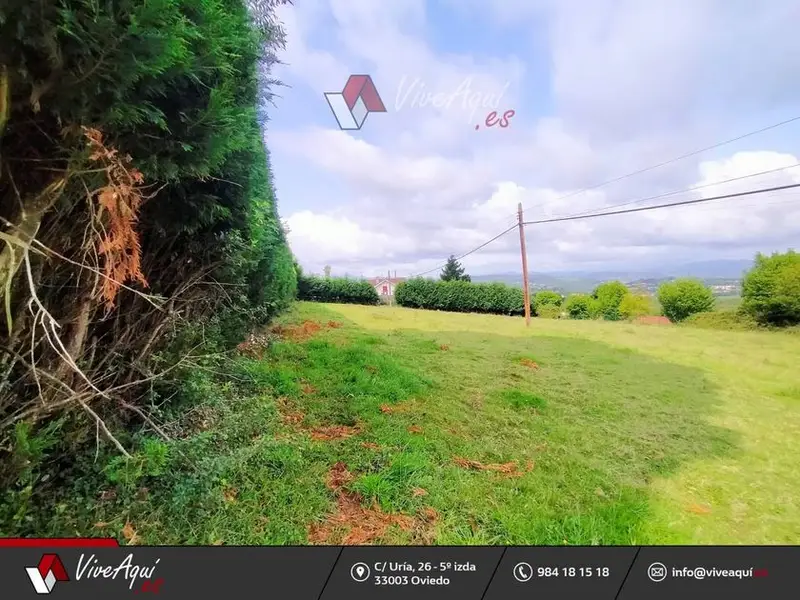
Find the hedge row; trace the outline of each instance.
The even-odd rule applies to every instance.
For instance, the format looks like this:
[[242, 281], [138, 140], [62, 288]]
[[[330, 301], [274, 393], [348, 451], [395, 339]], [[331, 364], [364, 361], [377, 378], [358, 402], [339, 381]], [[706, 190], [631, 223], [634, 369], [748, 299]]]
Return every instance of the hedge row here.
[[418, 278], [403, 282], [396, 288], [395, 297], [397, 304], [407, 307], [460, 312], [470, 312], [512, 315], [524, 314], [523, 289], [496, 283], [474, 283], [462, 281], [437, 281]]
[[379, 303], [379, 297], [376, 291], [369, 282], [344, 278], [326, 278], [311, 276], [302, 276], [298, 282], [298, 298], [303, 301], [376, 305]]

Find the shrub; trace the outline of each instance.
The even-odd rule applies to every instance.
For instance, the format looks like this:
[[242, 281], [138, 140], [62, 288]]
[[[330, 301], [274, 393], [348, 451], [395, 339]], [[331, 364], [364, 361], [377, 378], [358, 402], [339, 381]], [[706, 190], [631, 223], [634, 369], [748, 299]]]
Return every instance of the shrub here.
[[537, 314], [539, 314], [540, 307], [551, 306], [560, 307], [563, 299], [561, 295], [555, 291], [545, 290], [536, 293], [533, 298], [532, 305]]
[[395, 299], [398, 304], [406, 307], [461, 312], [489, 313], [511, 315], [524, 313], [523, 289], [498, 283], [474, 283], [463, 281], [438, 281], [416, 278], [399, 284], [395, 293]]
[[537, 316], [542, 318], [555, 319], [560, 318], [562, 311], [562, 307], [550, 304], [545, 304], [536, 308], [536, 312]]
[[598, 285], [592, 293], [592, 297], [596, 299], [599, 305], [599, 313], [604, 319], [615, 321], [621, 319], [620, 309], [620, 305], [624, 297], [630, 293], [628, 288], [621, 281], [610, 281]]
[[757, 328], [758, 324], [751, 316], [740, 311], [732, 310], [720, 310], [718, 311], [700, 312], [687, 317], [682, 323], [683, 325], [707, 329], [728, 330], [751, 330]]
[[743, 282], [743, 297], [742, 310], [753, 317], [760, 324], [783, 326], [800, 323], [800, 254], [790, 249], [785, 253], [776, 253], [769, 257], [759, 253], [756, 257], [754, 267], [746, 275]]
[[325, 278], [310, 276], [301, 279], [298, 283], [298, 299], [307, 301], [318, 302], [345, 303], [371, 305], [379, 304], [380, 299], [376, 291], [369, 282], [344, 278]]
[[638, 294], [628, 293], [621, 301], [619, 308], [620, 315], [625, 319], [630, 319], [651, 314], [652, 310], [651, 299], [647, 296]]
[[679, 322], [694, 314], [711, 310], [715, 301], [712, 291], [699, 280], [690, 278], [680, 278], [673, 281], [663, 283], [659, 286], [657, 294], [658, 299], [661, 304], [664, 315], [674, 322]]
[[576, 293], [568, 296], [564, 304], [564, 307], [569, 317], [573, 319], [592, 319], [597, 317], [599, 313], [599, 306], [598, 301], [587, 294], [580, 294]]

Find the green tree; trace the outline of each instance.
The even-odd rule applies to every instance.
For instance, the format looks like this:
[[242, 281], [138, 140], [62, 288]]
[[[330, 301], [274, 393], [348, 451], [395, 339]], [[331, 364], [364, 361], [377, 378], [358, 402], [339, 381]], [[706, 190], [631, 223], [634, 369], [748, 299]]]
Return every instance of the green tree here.
[[663, 283], [658, 287], [657, 296], [665, 315], [673, 322], [679, 322], [694, 314], [708, 311], [713, 309], [715, 300], [711, 289], [700, 281], [692, 278], [680, 278], [673, 281]]
[[564, 303], [564, 307], [569, 317], [573, 319], [577, 319], [581, 320], [595, 318], [597, 311], [597, 300], [586, 294], [575, 293], [568, 296]]
[[440, 279], [443, 281], [463, 281], [470, 282], [471, 280], [470, 276], [466, 274], [464, 268], [452, 254], [448, 259], [440, 275]]
[[785, 253], [775, 253], [770, 256], [766, 256], [760, 253], [755, 257], [755, 265], [746, 275], [743, 281], [743, 297], [742, 310], [753, 317], [759, 324], [788, 325], [800, 323], [800, 253], [790, 250]]
[[563, 299], [560, 293], [549, 290], [545, 290], [538, 292], [534, 295], [533, 304], [533, 308], [537, 313], [545, 306], [561, 307]]
[[650, 314], [652, 309], [650, 298], [647, 296], [639, 294], [628, 293], [623, 298], [620, 304], [619, 309], [620, 315], [626, 319], [630, 319]]
[[620, 281], [610, 281], [598, 285], [592, 293], [592, 297], [597, 300], [599, 311], [604, 319], [615, 321], [621, 319], [620, 309], [620, 305], [624, 297], [630, 292], [627, 286]]

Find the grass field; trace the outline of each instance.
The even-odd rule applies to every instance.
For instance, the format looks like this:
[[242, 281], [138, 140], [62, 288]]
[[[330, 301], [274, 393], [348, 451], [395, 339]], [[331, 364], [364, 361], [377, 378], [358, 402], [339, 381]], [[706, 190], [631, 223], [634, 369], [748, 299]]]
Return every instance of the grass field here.
[[93, 504], [73, 495], [54, 522], [53, 534], [116, 534], [130, 542], [221, 544], [387, 543], [481, 544], [745, 544], [800, 543], [800, 368], [800, 337], [771, 332], [726, 332], [677, 327], [534, 319], [527, 331], [521, 318], [415, 311], [400, 308], [301, 304], [283, 320], [282, 338], [259, 357], [236, 360], [243, 384], [223, 383], [212, 374], [198, 373], [196, 393], [204, 402], [192, 412], [198, 425], [167, 449], [173, 465], [148, 482], [137, 479], [128, 488], [118, 476], [113, 500]]

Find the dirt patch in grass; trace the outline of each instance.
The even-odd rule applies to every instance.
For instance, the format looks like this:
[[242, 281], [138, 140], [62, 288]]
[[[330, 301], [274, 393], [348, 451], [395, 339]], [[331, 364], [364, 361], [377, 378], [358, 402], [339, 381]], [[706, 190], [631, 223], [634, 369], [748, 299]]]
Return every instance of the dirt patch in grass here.
[[419, 434], [423, 432], [423, 428], [417, 425], [413, 425], [408, 428], [408, 432], [414, 434]]
[[386, 513], [377, 505], [367, 508], [361, 505], [363, 499], [361, 495], [347, 490], [345, 486], [355, 478], [343, 462], [338, 462], [330, 470], [327, 476], [327, 487], [335, 494], [337, 506], [336, 511], [327, 518], [325, 522], [311, 525], [308, 530], [308, 541], [312, 544], [351, 545], [362, 545], [380, 542], [391, 527], [398, 527], [404, 531], [413, 532], [414, 539], [421, 543], [430, 543], [432, 536], [432, 527], [438, 518], [438, 513], [433, 509], [423, 512], [421, 516], [414, 517], [409, 515]]
[[442, 351], [448, 351], [450, 348], [450, 346], [446, 344], [443, 344], [439, 346], [439, 349]]
[[701, 504], [693, 503], [686, 507], [687, 512], [699, 515], [704, 515], [709, 514], [712, 512], [710, 507]]
[[318, 391], [317, 388], [312, 385], [308, 383], [302, 383], [301, 386], [301, 392], [305, 395], [310, 395], [314, 394]]
[[291, 425], [299, 425], [303, 422], [305, 418], [305, 414], [301, 411], [291, 411], [282, 414], [281, 417], [284, 423]]
[[670, 325], [672, 325], [672, 323], [667, 317], [663, 316], [644, 316], [637, 318], [634, 322], [638, 324]]
[[324, 426], [312, 428], [310, 431], [312, 439], [319, 441], [334, 441], [348, 438], [360, 433], [360, 428], [353, 426], [335, 425], [333, 426]]
[[395, 405], [383, 404], [380, 407], [380, 411], [385, 414], [404, 413], [410, 412], [414, 408], [408, 403], [403, 402]]
[[522, 366], [524, 366], [534, 370], [538, 370], [539, 366], [536, 362], [531, 359], [527, 358], [523, 358], [519, 361]]
[[301, 341], [305, 341], [309, 339], [325, 328], [332, 329], [337, 329], [343, 327], [342, 323], [335, 321], [328, 321], [325, 325], [312, 320], [306, 320], [300, 324], [278, 325], [273, 327], [270, 331], [272, 334], [284, 339], [297, 342]]
[[328, 471], [326, 484], [329, 489], [334, 492], [338, 492], [349, 483], [353, 481], [354, 477], [347, 468], [346, 463], [339, 461]]
[[281, 338], [293, 341], [304, 341], [311, 338], [322, 329], [322, 325], [315, 321], [307, 320], [301, 324], [295, 325], [279, 325], [272, 328], [271, 332]]
[[534, 466], [534, 461], [528, 460], [524, 469], [521, 469], [517, 461], [512, 461], [507, 463], [497, 464], [487, 464], [474, 460], [468, 459], [461, 457], [455, 457], [453, 460], [459, 467], [470, 470], [485, 471], [490, 471], [499, 473], [506, 477], [512, 478], [521, 476], [533, 470]]

